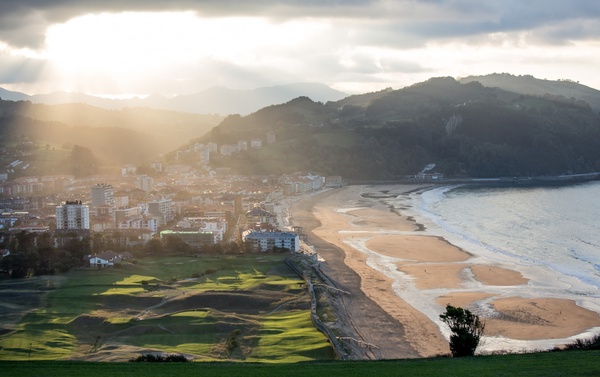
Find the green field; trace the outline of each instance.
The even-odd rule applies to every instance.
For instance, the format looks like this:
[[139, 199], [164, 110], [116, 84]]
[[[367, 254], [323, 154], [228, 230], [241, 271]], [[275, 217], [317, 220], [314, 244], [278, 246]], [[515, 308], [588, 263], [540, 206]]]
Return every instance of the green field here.
[[557, 377], [600, 376], [600, 351], [568, 351], [568, 352], [491, 356], [481, 356], [465, 358], [445, 358], [358, 362], [337, 361], [288, 364], [230, 363], [118, 363], [48, 362], [0, 362], [0, 367], [4, 375], [14, 377], [42, 375], [48, 377], [87, 376], [85, 377], [128, 376], [141, 376], [145, 377], [162, 376], [196, 376], [260, 377], [283, 376], [289, 377], [328, 376], [342, 376], [346, 377], [363, 376], [385, 377], [389, 376], [434, 377], [472, 376], [483, 377], [493, 376], [520, 377]]
[[41, 277], [22, 282], [25, 286], [16, 289], [12, 280], [0, 280], [0, 302], [10, 302], [17, 297], [27, 302], [28, 295], [41, 303], [36, 309], [23, 307], [21, 319], [15, 323], [1, 322], [0, 360], [52, 360], [125, 361], [146, 352], [181, 353], [197, 361], [238, 360], [258, 362], [294, 362], [312, 360], [330, 359], [334, 356], [327, 339], [312, 326], [309, 309], [309, 298], [303, 283], [283, 261], [284, 255], [214, 256], [151, 258], [117, 268], [98, 270], [91, 269], [74, 271], [58, 279]]

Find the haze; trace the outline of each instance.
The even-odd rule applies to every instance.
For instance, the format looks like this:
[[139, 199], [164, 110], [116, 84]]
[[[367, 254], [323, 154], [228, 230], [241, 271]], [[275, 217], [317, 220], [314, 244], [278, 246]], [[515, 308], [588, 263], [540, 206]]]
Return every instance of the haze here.
[[184, 0], [173, 2], [149, 1], [43, 1], [0, 1], [0, 87], [31, 94], [64, 90], [111, 97], [142, 96], [157, 93], [168, 95], [187, 94], [215, 86], [244, 89], [298, 82], [319, 82], [348, 93], [362, 93], [390, 87], [399, 88], [437, 76], [456, 77], [501, 72], [528, 74], [553, 80], [567, 78], [600, 89], [600, 3], [594, 0], [568, 1], [474, 1], [470, 0], [408, 1], [252, 1], [233, 5], [229, 2]]

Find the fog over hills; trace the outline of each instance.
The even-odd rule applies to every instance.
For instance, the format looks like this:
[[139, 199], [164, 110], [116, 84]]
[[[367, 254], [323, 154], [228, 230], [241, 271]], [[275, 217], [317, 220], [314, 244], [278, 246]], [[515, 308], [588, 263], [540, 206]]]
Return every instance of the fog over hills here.
[[120, 109], [128, 107], [146, 107], [192, 113], [207, 114], [219, 114], [223, 115], [234, 114], [247, 115], [269, 105], [284, 103], [300, 96], [306, 96], [317, 102], [337, 101], [347, 96], [347, 94], [333, 89], [324, 84], [312, 83], [298, 83], [294, 84], [257, 88], [252, 90], [236, 90], [223, 87], [213, 87], [193, 94], [181, 95], [170, 98], [158, 94], [154, 94], [144, 98], [114, 99], [93, 96], [81, 93], [57, 92], [46, 94], [27, 95], [23, 93], [10, 91], [0, 88], [0, 98], [5, 100], [20, 101], [24, 100], [44, 104], [53, 105], [71, 103], [84, 103], [106, 109]]

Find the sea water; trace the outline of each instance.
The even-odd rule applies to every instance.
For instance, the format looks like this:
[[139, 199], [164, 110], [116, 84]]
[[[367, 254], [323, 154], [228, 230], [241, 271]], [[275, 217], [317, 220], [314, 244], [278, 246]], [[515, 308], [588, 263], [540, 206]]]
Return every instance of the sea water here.
[[538, 187], [488, 188], [469, 186], [436, 188], [421, 194], [416, 204], [417, 212], [468, 246], [476, 246], [507, 260], [512, 259], [516, 264], [550, 268], [559, 276], [575, 279], [583, 293], [597, 294], [600, 287], [600, 181], [591, 183], [556, 187]]
[[[469, 285], [456, 289], [417, 290], [410, 283], [410, 278], [393, 270], [382, 258], [372, 258], [372, 265], [395, 279], [394, 289], [398, 295], [438, 324], [441, 330], [446, 330], [437, 317], [441, 309], [433, 304], [438, 297], [455, 292], [483, 291], [494, 294], [494, 298], [521, 297], [528, 298], [556, 298], [573, 300], [581, 307], [600, 313], [600, 182], [557, 187], [509, 187], [443, 186], [398, 197], [389, 203], [410, 216], [425, 227], [424, 234], [442, 237], [472, 255], [470, 262], [476, 264], [487, 264], [518, 271], [527, 279], [529, 283], [512, 286], [483, 286]], [[571, 342], [585, 334], [580, 334], [564, 339], [544, 339], [528, 341], [497, 337], [485, 339], [483, 351], [509, 350], [529, 350], [550, 348], [555, 345]], [[485, 316], [490, 309], [489, 303], [486, 299], [475, 304], [475, 311]], [[594, 328], [587, 331], [587, 336], [598, 333], [600, 328]]]

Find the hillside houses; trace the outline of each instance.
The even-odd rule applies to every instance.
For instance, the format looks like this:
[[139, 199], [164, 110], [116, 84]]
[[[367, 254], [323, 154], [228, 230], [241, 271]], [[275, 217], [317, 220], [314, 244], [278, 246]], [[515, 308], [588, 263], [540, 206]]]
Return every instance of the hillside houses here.
[[180, 150], [176, 152], [175, 157], [176, 161], [197, 162], [204, 166], [208, 165], [211, 160], [211, 154], [218, 154], [218, 156], [225, 157], [233, 156], [237, 154], [251, 149], [258, 150], [263, 148], [263, 141], [267, 144], [271, 144], [276, 142], [276, 134], [274, 131], [270, 131], [265, 134], [263, 138], [256, 136], [252, 138], [248, 141], [244, 139], [240, 139], [234, 143], [222, 143], [224, 144], [209, 143], [205, 144], [201, 143], [194, 143], [186, 149]]

